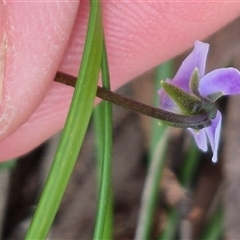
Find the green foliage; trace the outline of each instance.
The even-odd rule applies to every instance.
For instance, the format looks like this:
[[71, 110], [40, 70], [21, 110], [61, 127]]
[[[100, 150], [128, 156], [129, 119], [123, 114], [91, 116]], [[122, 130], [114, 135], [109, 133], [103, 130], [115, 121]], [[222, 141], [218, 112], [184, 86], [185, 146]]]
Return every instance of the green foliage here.
[[[95, 126], [98, 155], [99, 183], [99, 190], [98, 211], [96, 220], [96, 224], [93, 239], [113, 239], [113, 209], [112, 184], [112, 170], [111, 172], [112, 164], [112, 144], [113, 140], [112, 131], [112, 108], [110, 102], [104, 101], [99, 106], [95, 107], [94, 114], [94, 118]], [[102, 73], [102, 80], [104, 88], [110, 89], [110, 84], [108, 67], [107, 54], [105, 45], [104, 43], [103, 50], [101, 67]]]
[[56, 213], [58, 209], [65, 190], [73, 169], [88, 126], [94, 103], [96, 92], [102, 54], [103, 38], [101, 9], [99, 2], [92, 0], [91, 4], [88, 29], [86, 39], [81, 65], [71, 105], [65, 126], [54, 160], [52, 167], [34, 216], [27, 234], [26, 239], [44, 239], [46, 238]]

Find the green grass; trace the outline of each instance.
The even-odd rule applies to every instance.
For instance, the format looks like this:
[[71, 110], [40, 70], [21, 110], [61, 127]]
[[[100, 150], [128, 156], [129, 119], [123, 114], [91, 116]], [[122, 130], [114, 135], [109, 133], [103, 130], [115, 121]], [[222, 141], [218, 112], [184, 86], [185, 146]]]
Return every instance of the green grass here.
[[50, 172], [31, 224], [26, 236], [26, 239], [45, 239], [50, 229], [64, 193], [70, 178], [72, 172], [89, 123], [93, 108], [96, 92], [102, 55], [103, 41], [102, 18], [100, 2], [92, 0], [91, 4], [87, 35], [80, 69], [74, 93], [69, 112], [63, 132]]

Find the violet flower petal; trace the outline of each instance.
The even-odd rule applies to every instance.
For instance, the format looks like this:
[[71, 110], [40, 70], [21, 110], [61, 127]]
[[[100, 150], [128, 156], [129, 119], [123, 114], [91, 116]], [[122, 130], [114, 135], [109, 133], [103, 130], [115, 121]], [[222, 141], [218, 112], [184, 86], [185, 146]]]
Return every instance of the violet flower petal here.
[[196, 131], [192, 129], [188, 129], [192, 134], [193, 135], [196, 142], [196, 143], [201, 150], [205, 152], [208, 150], [207, 141], [208, 139], [212, 149], [213, 155], [212, 160], [213, 162], [217, 162], [218, 158], [218, 151], [220, 135], [222, 118], [221, 113], [218, 111], [215, 119], [212, 120], [212, 122], [211, 126], [208, 127], [200, 130], [201, 131], [196, 132]]
[[222, 92], [223, 95], [228, 95], [239, 94], [240, 92], [240, 73], [237, 69], [233, 68], [221, 68], [210, 72], [200, 79], [199, 88], [200, 94], [204, 97], [206, 97], [211, 94], [219, 92]]
[[222, 116], [220, 112], [221, 111], [217, 111], [217, 113], [216, 118], [212, 120], [212, 124], [208, 127], [203, 130], [205, 130], [211, 146], [213, 154], [212, 161], [212, 162], [216, 163], [218, 159], [218, 149], [219, 145], [220, 135], [222, 120]]
[[[188, 55], [181, 65], [178, 71], [173, 79], [168, 79], [166, 80], [167, 82], [179, 87], [184, 90], [188, 92], [190, 92], [189, 85], [190, 79], [194, 69], [197, 67], [199, 71], [200, 79], [203, 75], [204, 77], [207, 54], [208, 54], [209, 44], [198, 41], [195, 41], [194, 48], [192, 52]], [[176, 112], [180, 113], [181, 111], [166, 93], [162, 88], [158, 92], [160, 99], [160, 106], [161, 108], [169, 111]]]
[[195, 41], [194, 48], [192, 52], [188, 55], [182, 63], [180, 67], [172, 81], [170, 79], [169, 83], [171, 83], [179, 87], [185, 91], [190, 92], [189, 85], [190, 79], [195, 68], [198, 68], [199, 74], [200, 79], [204, 76], [205, 72], [206, 61], [209, 48], [209, 44], [198, 41]]
[[195, 129], [188, 128], [188, 129], [192, 134], [198, 147], [199, 148], [203, 151], [206, 152], [208, 149], [207, 141], [207, 137], [206, 134], [205, 129], [202, 129], [198, 131], [194, 130]]

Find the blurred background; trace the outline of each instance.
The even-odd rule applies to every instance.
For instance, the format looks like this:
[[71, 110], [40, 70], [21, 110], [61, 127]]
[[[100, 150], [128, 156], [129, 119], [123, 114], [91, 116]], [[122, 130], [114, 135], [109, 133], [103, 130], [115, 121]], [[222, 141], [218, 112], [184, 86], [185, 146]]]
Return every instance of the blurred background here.
[[[202, 153], [197, 150], [192, 137], [186, 130], [169, 127], [167, 149], [162, 177], [159, 183], [159, 197], [154, 215], [154, 219], [150, 239], [239, 239], [240, 231], [240, 126], [240, 96], [221, 98], [217, 103], [223, 115], [223, 125], [218, 164], [212, 164], [211, 159], [212, 153]], [[144, 184], [147, 173], [152, 137], [153, 122], [151, 118], [137, 114], [117, 106], [113, 106], [114, 116], [113, 170], [114, 222], [114, 239], [133, 239], [135, 235]], [[59, 139], [60, 133], [24, 157], [0, 165], [0, 223], [1, 239], [20, 239], [24, 237], [49, 170]], [[91, 122], [72, 177], [50, 233], [48, 239], [91, 239], [93, 234], [96, 213], [97, 195], [96, 144], [93, 123]], [[207, 65], [207, 72], [220, 67], [232, 66], [240, 69], [240, 18], [239, 18], [204, 41], [210, 43], [210, 50]], [[158, 67], [135, 79], [117, 91], [123, 95], [148, 104], [153, 104], [153, 96], [157, 96], [154, 83], [166, 78], [165, 68]], [[190, 50], [171, 60], [172, 75], [167, 77], [172, 77]], [[189, 162], [193, 164], [187, 181], [184, 180], [184, 173]], [[171, 235], [166, 235], [168, 230]]]

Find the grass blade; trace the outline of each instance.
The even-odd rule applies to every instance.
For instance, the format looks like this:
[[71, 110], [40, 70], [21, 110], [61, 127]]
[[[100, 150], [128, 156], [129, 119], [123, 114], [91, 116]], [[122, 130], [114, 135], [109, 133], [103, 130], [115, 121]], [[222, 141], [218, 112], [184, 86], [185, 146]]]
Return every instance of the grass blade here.
[[[98, 210], [94, 235], [93, 239], [112, 239], [113, 235], [112, 224], [113, 226], [112, 205], [113, 203], [111, 186], [112, 178], [111, 173], [112, 175], [111, 167], [112, 169], [112, 143], [113, 139], [112, 132], [112, 107], [110, 102], [104, 101], [94, 110], [95, 129], [96, 129], [98, 144], [99, 172], [100, 187], [98, 205]], [[102, 62], [101, 66], [103, 87], [109, 89], [110, 89], [110, 83], [108, 65], [106, 48], [104, 43]]]
[[162, 135], [159, 141], [158, 146], [156, 146], [155, 153], [150, 163], [148, 172], [142, 196], [142, 200], [137, 229], [135, 238], [136, 240], [141, 239], [151, 239], [149, 237], [153, 220], [153, 216], [155, 207], [156, 206], [157, 198], [159, 191], [159, 183], [163, 172], [165, 161], [165, 155], [168, 136], [168, 130], [165, 130]]
[[101, 11], [99, 1], [93, 0], [91, 2], [90, 14], [88, 28], [84, 50], [81, 67], [80, 69], [76, 86], [70, 109], [64, 129], [54, 160], [52, 167], [34, 216], [26, 236], [26, 239], [45, 239], [48, 233], [60, 204], [62, 198], [73, 169], [81, 146], [85, 135], [92, 111], [95, 97], [102, 53], [103, 37]]

